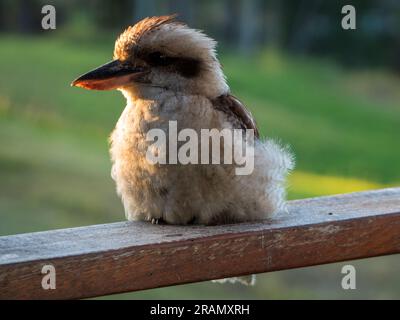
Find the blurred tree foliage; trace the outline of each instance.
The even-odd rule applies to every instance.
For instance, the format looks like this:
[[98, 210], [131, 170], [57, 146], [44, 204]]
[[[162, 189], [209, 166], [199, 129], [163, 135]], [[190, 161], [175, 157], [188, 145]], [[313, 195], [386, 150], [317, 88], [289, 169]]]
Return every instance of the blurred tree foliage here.
[[[76, 0], [65, 1], [59, 0], [0, 0], [0, 32], [40, 33], [41, 7], [45, 4], [53, 4], [57, 10], [57, 29], [74, 20], [74, 16], [83, 15], [88, 24], [93, 25], [93, 29], [105, 32], [116, 32], [145, 16], [162, 14], [179, 13], [181, 20], [188, 22], [192, 26], [203, 29], [220, 41], [223, 46], [248, 54], [263, 46], [274, 46], [298, 54], [310, 54], [332, 58], [348, 66], [386, 66], [400, 72], [400, 0], [354, 0], [350, 2], [342, 0], [335, 1], [315, 0], [212, 0], [197, 1], [193, 0], [121, 0], [117, 1], [99, 0], [89, 0], [84, 2]], [[342, 30], [341, 25], [341, 9], [346, 3], [355, 6], [357, 14], [357, 30]]]

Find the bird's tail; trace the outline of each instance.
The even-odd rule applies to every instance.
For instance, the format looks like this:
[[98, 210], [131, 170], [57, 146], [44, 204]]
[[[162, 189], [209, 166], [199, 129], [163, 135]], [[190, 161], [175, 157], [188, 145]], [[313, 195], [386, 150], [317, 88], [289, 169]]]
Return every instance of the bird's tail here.
[[212, 282], [217, 283], [222, 283], [220, 284], [229, 283], [239, 283], [243, 285], [250, 286], [254, 286], [256, 282], [256, 275], [253, 274], [253, 275], [242, 276], [238, 277], [227, 278], [215, 280], [212, 280]]

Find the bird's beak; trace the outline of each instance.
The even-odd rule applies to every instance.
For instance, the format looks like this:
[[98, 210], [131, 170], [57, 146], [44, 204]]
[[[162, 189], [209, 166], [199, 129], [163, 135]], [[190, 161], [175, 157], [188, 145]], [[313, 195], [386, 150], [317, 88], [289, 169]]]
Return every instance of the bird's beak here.
[[76, 79], [70, 85], [80, 87], [91, 90], [109, 90], [116, 89], [122, 87], [147, 72], [143, 68], [139, 67], [135, 67], [129, 63], [118, 61], [120, 60], [114, 60], [82, 75]]

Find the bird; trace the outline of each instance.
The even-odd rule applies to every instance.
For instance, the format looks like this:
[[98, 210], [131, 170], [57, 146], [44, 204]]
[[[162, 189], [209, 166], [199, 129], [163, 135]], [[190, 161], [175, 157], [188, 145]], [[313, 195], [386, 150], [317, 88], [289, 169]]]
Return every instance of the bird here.
[[[112, 162], [112, 177], [115, 181], [118, 195], [121, 197], [127, 220], [182, 225], [195, 224], [213, 225], [261, 220], [266, 219], [285, 209], [286, 187], [287, 176], [294, 167], [294, 157], [289, 147], [281, 144], [270, 138], [262, 138], [254, 118], [242, 102], [231, 93], [216, 52], [216, 42], [202, 31], [192, 28], [176, 19], [176, 15], [146, 17], [127, 29], [116, 39], [112, 61], [84, 74], [73, 81], [71, 85], [91, 90], [120, 90], [126, 99], [127, 103], [110, 137], [110, 154]], [[254, 138], [254, 165], [251, 174], [236, 175], [235, 164], [213, 164], [149, 163], [147, 153], [154, 141], [149, 141], [147, 134], [154, 129], [160, 129], [169, 134], [171, 121], [175, 121], [179, 130], [188, 128], [200, 135], [202, 129], [252, 130]], [[246, 140], [243, 134], [239, 139]]]

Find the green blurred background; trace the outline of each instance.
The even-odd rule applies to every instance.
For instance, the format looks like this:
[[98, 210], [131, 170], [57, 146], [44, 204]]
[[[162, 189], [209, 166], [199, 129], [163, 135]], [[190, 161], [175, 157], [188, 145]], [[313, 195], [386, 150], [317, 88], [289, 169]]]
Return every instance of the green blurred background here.
[[[107, 139], [126, 103], [119, 92], [91, 92], [69, 87], [70, 81], [80, 74], [111, 59], [115, 38], [125, 27], [146, 16], [179, 12], [181, 20], [205, 31], [219, 41], [219, 55], [233, 93], [242, 99], [256, 117], [263, 135], [276, 138], [291, 145], [297, 159], [297, 167], [289, 180], [289, 195], [291, 199], [395, 186], [400, 184], [400, 2], [395, 0], [373, 1], [329, 1], [317, 0], [295, 1], [227, 0], [213, 1], [177, 0], [70, 1], [0, 0], [0, 235], [12, 234], [119, 221], [124, 219], [123, 207], [116, 195], [110, 173]], [[357, 290], [341, 290], [341, 263], [259, 275], [257, 286], [219, 285], [207, 282], [112, 296], [106, 298], [232, 298], [245, 299], [306, 298], [400, 298], [400, 256], [390, 256], [350, 262], [357, 268]], [[44, 4], [53, 4], [57, 11], [57, 30], [41, 30], [41, 9]], [[341, 27], [341, 7], [346, 4], [353, 4], [357, 11], [357, 29], [344, 31]]]

